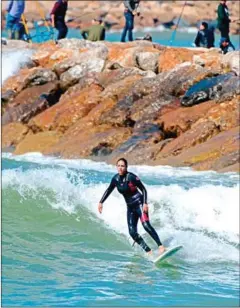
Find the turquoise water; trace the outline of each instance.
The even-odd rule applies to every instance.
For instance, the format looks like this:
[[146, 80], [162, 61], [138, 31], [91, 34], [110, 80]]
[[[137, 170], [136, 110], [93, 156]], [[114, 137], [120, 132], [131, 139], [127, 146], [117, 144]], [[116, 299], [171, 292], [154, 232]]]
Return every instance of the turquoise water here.
[[[146, 29], [143, 31], [134, 31], [134, 38], [143, 37], [147, 32], [151, 34], [154, 42], [164, 45], [169, 46], [169, 45], [181, 47], [191, 47], [196, 37], [196, 33], [190, 33], [179, 30], [175, 33], [171, 30], [159, 31], [153, 28]], [[31, 33], [33, 42], [41, 43], [41, 42], [49, 40], [53, 38], [56, 39], [57, 37], [57, 31], [51, 28], [50, 32], [44, 27], [38, 27], [37, 30], [31, 30]], [[106, 40], [112, 42], [120, 42], [121, 32], [112, 32], [106, 31]], [[68, 33], [67, 38], [75, 38], [82, 39], [79, 29], [73, 29], [69, 28], [69, 32]], [[240, 37], [237, 35], [231, 35], [231, 40], [236, 48], [236, 49], [240, 49]], [[219, 47], [220, 35], [216, 32], [215, 37], [215, 47]], [[6, 31], [1, 32], [3, 37], [6, 37]]]
[[[96, 163], [86, 160], [65, 160], [45, 157], [39, 154], [31, 154], [15, 157], [9, 154], [3, 154], [2, 167], [2, 306], [9, 306], [157, 306], [239, 306], [239, 178], [236, 173], [218, 174], [214, 172], [195, 172], [185, 168], [131, 166], [129, 170], [139, 175], [147, 187], [149, 198], [151, 221], [166, 246], [181, 245], [185, 247], [157, 268], [135, 244], [132, 248], [132, 242], [128, 236], [126, 220], [126, 207], [122, 197], [115, 191], [105, 203], [102, 216], [97, 211], [97, 204], [115, 171], [115, 167], [101, 163]], [[139, 224], [139, 231], [152, 248], [157, 248], [143, 229]]]

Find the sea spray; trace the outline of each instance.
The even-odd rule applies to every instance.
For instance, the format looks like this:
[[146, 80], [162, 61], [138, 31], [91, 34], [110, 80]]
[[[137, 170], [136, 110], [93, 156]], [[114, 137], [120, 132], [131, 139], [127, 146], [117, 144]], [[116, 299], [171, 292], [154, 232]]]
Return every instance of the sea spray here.
[[[159, 268], [150, 262], [138, 245], [130, 246], [126, 220], [126, 206], [121, 195], [115, 189], [104, 205], [102, 216], [98, 213], [97, 206], [100, 198], [116, 171], [115, 166], [83, 160], [65, 160], [55, 157], [48, 157], [35, 153], [19, 156], [4, 153], [2, 163], [2, 301], [4, 305], [39, 306], [44, 305], [70, 306], [139, 306], [139, 294], [141, 294], [141, 306], [203, 306], [204, 304], [218, 306], [237, 306], [239, 302], [239, 249], [237, 240], [239, 176], [233, 173], [221, 174], [214, 172], [196, 172], [186, 168], [130, 166], [129, 170], [139, 175], [148, 190], [151, 223], [157, 230], [165, 246], [181, 244], [185, 247]], [[153, 249], [157, 248], [139, 222], [139, 231]]]
[[[166, 240], [172, 245], [182, 244], [193, 253], [187, 254], [189, 258], [200, 260], [198, 254], [199, 250], [208, 250], [208, 255], [204, 254], [200, 255], [203, 259], [226, 258], [237, 261], [238, 256], [239, 222], [239, 185], [237, 181], [237, 174], [235, 179], [231, 179], [230, 175], [225, 175], [225, 184], [223, 179], [216, 185], [216, 173], [199, 173], [189, 170], [183, 169], [181, 178], [181, 171], [175, 168], [158, 167], [155, 171], [154, 177], [152, 181], [152, 167], [144, 166], [130, 166], [142, 179], [148, 191], [148, 200], [150, 207], [150, 213], [151, 221], [159, 233], [162, 240]], [[78, 160], [79, 166], [75, 160], [68, 160], [65, 165], [63, 160], [31, 154], [15, 158], [30, 161], [41, 161], [43, 166], [36, 168], [31, 167], [27, 170], [22, 170], [22, 168], [3, 170], [2, 177], [2, 185], [3, 189], [10, 187], [15, 190], [25, 199], [33, 196], [36, 200], [41, 197], [46, 199], [51, 208], [64, 211], [69, 214], [78, 213], [81, 207], [85, 208], [88, 213], [90, 212], [89, 219], [102, 221], [103, 225], [107, 228], [125, 236], [127, 241], [129, 238], [126, 217], [126, 205], [121, 195], [115, 190], [104, 204], [102, 216], [98, 213], [97, 206], [101, 196], [107, 187], [115, 171], [115, 166], [83, 160]], [[175, 170], [178, 177], [178, 184], [172, 184], [173, 177], [171, 173]], [[148, 238], [141, 224], [139, 224], [139, 233]], [[15, 156], [8, 155], [12, 160]], [[53, 168], [48, 168], [50, 163]], [[165, 179], [163, 176], [165, 171]]]
[[21, 50], [3, 51], [2, 56], [2, 81], [1, 79], [2, 84], [10, 77], [16, 74], [17, 74], [18, 71], [29, 63], [31, 62], [31, 55], [32, 55], [34, 51], [29, 49], [23, 49]]

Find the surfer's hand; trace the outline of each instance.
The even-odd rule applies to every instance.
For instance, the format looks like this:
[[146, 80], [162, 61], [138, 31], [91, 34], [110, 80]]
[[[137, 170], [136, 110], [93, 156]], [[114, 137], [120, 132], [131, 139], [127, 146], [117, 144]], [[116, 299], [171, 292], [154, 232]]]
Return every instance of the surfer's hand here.
[[143, 212], [148, 213], [148, 204], [144, 204], [143, 207]]
[[102, 203], [99, 203], [98, 208], [99, 213], [101, 214], [102, 212], [103, 207]]

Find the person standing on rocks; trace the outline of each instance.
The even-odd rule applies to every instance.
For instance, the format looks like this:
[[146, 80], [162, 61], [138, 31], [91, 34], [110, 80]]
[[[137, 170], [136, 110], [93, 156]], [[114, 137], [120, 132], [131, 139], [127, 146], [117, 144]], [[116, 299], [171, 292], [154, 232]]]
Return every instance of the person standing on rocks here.
[[139, 12], [138, 14], [137, 10], [139, 6], [140, 0], [128, 0], [124, 1], [124, 3], [125, 8], [124, 11], [125, 21], [125, 25], [122, 34], [121, 38], [121, 42], [125, 42], [127, 33], [128, 33], [128, 37], [129, 41], [133, 41], [133, 35], [134, 23], [134, 19], [135, 15], [139, 15]]
[[21, 17], [24, 12], [25, 6], [25, 0], [9, 0], [7, 4], [7, 8], [6, 9], [7, 13], [6, 28], [8, 32], [8, 38], [11, 39], [19, 39], [20, 35], [20, 30], [22, 25], [20, 23]]
[[58, 34], [57, 41], [66, 37], [68, 32], [68, 29], [65, 22], [65, 18], [68, 7], [68, 0], [58, 0], [54, 5], [54, 6], [50, 14], [51, 15], [51, 19], [52, 27], [56, 28], [58, 30]]
[[97, 41], [101, 41], [105, 40], [105, 27], [104, 27], [102, 19], [93, 19], [92, 22], [92, 26], [88, 28], [82, 29], [81, 34], [83, 38], [93, 42]]
[[230, 26], [231, 20], [229, 16], [229, 12], [227, 4], [227, 0], [222, 0], [219, 5], [217, 10], [217, 14], [218, 18], [217, 17], [218, 29], [220, 30], [221, 36], [221, 40], [225, 39], [226, 40], [228, 41], [230, 47], [231, 46], [235, 51], [235, 48], [233, 44], [231, 43], [229, 35], [230, 30]]

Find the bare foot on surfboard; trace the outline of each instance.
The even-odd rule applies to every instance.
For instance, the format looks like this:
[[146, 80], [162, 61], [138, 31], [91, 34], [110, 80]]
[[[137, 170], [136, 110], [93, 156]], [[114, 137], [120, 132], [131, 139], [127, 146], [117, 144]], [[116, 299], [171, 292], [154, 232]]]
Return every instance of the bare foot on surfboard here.
[[149, 256], [152, 256], [152, 250], [151, 250], [147, 252], [148, 257]]
[[160, 255], [163, 254], [166, 250], [166, 246], [165, 248], [162, 244], [160, 247], [159, 245], [159, 253]]

